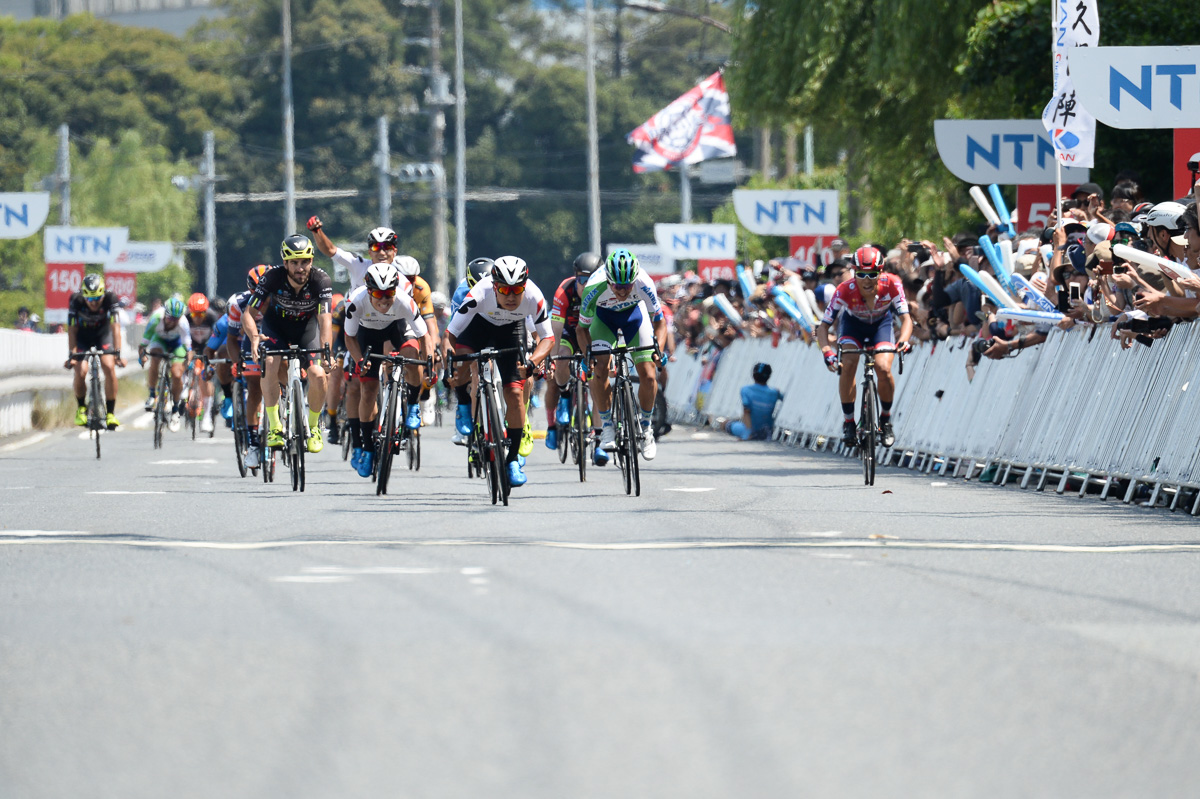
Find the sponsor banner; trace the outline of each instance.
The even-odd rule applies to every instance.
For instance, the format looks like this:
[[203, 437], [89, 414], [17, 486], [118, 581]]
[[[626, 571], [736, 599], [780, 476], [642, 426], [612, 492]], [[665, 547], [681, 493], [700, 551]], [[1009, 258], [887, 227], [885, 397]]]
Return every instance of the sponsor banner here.
[[838, 192], [833, 190], [734, 190], [733, 195], [734, 206], [740, 223], [752, 232], [761, 235], [784, 236], [823, 234], [837, 236], [839, 221]]
[[666, 255], [657, 244], [619, 244], [607, 244], [605, 252], [606, 256], [619, 249], [629, 250], [638, 260], [642, 270], [652, 275], [666, 276], [675, 272], [675, 263], [674, 259]]
[[50, 196], [48, 192], [29, 192], [27, 193], [0, 193], [0, 239], [22, 239], [34, 235], [44, 225], [50, 211]]
[[656, 223], [655, 228], [655, 239], [659, 248], [666, 256], [676, 260], [716, 259], [720, 260], [737, 259], [737, 227], [732, 224], [698, 224]]
[[1099, 121], [1116, 128], [1195, 128], [1200, 126], [1200, 46], [1185, 47], [1107, 47], [1085, 48], [1071, 54], [1072, 75], [1079, 100]]
[[47, 226], [44, 232], [44, 259], [47, 264], [62, 263], [108, 264], [116, 260], [124, 250], [128, 241], [128, 229], [123, 227], [119, 228], [90, 228], [59, 226]]
[[833, 237], [823, 236], [794, 236], [789, 238], [789, 254], [806, 267], [820, 268], [833, 261], [833, 251], [827, 246], [827, 241], [832, 241]]
[[1193, 176], [1187, 165], [1194, 155], [1200, 154], [1200, 129], [1177, 129], [1174, 133], [1174, 188], [1174, 196], [1180, 198], [1192, 194], [1194, 185]]
[[123, 273], [154, 272], [165, 268], [171, 261], [174, 256], [174, 246], [168, 242], [137, 242], [129, 241], [118, 257], [113, 261], [106, 264], [106, 271], [111, 270]]
[[136, 302], [137, 290], [137, 272], [115, 272], [106, 270], [105, 277], [106, 288], [124, 302], [125, 307], [130, 308]]
[[[1056, 183], [1055, 150], [1051, 135], [1040, 120], [936, 120], [934, 127], [935, 139], [939, 155], [949, 171], [961, 180], [977, 185], [1027, 185]], [[1089, 182], [1088, 169], [1068, 168], [1063, 171], [1064, 181], [1080, 183]]]
[[[1014, 211], [1018, 220], [1015, 226], [1018, 232], [1023, 232], [1034, 226], [1041, 228], [1046, 226], [1049, 216], [1056, 208], [1055, 186], [1038, 184], [1036, 185], [1022, 185], [1017, 187], [1017, 202]], [[1069, 197], [1079, 184], [1063, 184], [1063, 195]]]
[[84, 263], [48, 263], [46, 268], [45, 287], [45, 308], [44, 321], [50, 324], [66, 324], [70, 296], [79, 290], [85, 273]]
[[737, 280], [736, 269], [736, 261], [729, 259], [700, 259], [697, 265], [697, 274], [705, 282], [711, 283], [721, 280], [733, 282]]

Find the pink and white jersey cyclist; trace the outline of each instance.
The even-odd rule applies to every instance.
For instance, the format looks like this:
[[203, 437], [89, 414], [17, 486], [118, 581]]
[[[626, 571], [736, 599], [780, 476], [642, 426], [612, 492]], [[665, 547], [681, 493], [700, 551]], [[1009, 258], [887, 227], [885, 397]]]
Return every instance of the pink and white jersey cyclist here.
[[[863, 247], [856, 254], [856, 271], [854, 276], [837, 287], [824, 312], [822, 324], [828, 327], [838, 320], [838, 344], [865, 349], [894, 345], [893, 315], [906, 316], [909, 310], [902, 283], [896, 275], [882, 272], [882, 254], [874, 248]], [[865, 279], [867, 286], [859, 285]]]

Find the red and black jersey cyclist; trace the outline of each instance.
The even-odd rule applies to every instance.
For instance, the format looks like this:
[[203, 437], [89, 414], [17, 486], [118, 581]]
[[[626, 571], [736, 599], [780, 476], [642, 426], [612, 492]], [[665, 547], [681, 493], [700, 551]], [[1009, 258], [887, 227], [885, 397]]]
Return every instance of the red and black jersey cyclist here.
[[[515, 256], [503, 256], [495, 261], [490, 276], [479, 281], [467, 294], [447, 328], [447, 341], [457, 354], [467, 354], [491, 347], [502, 349], [523, 347], [526, 337], [526, 317], [532, 318], [539, 341], [534, 351], [522, 364], [514, 352], [497, 357], [496, 362], [503, 387], [508, 445], [507, 466], [511, 485], [517, 487], [525, 484], [526, 478], [518, 458], [526, 417], [524, 383], [536, 370], [534, 365], [545, 360], [555, 343], [549, 316], [549, 307], [542, 292], [528, 277], [528, 267], [525, 261]], [[460, 407], [471, 407], [471, 399], [467, 387], [472, 377], [467, 363], [461, 363], [452, 380]]]
[[[579, 346], [575, 334], [579, 319], [582, 289], [590, 277], [602, 263], [601, 257], [593, 253], [587, 252], [579, 255], [574, 261], [574, 275], [561, 283], [555, 292], [551, 314], [552, 329], [557, 343], [551, 354], [557, 356], [567, 356], [579, 353]], [[557, 425], [569, 424], [571, 410], [565, 388], [569, 378], [570, 361], [563, 360], [554, 362], [553, 376], [546, 388], [545, 405], [547, 417], [546, 447], [552, 450], [557, 448]]]
[[[70, 353], [85, 351], [94, 347], [105, 352], [100, 358], [105, 380], [106, 408], [106, 423], [109, 430], [117, 429], [119, 423], [115, 415], [117, 392], [116, 368], [126, 366], [120, 355], [122, 336], [118, 315], [118, 302], [113, 292], [106, 290], [103, 278], [100, 274], [87, 274], [83, 280], [80, 290], [70, 297], [67, 328]], [[89, 368], [87, 359], [73, 361], [69, 359], [63, 364], [66, 369], [74, 368], [74, 389], [77, 401], [76, 425], [87, 425], [86, 398], [86, 376]]]
[[[835, 372], [838, 358], [829, 343], [829, 327], [838, 319], [838, 345], [867, 350], [894, 346], [903, 353], [909, 350], [913, 326], [902, 284], [898, 276], [883, 271], [884, 256], [876, 247], [863, 246], [854, 253], [854, 276], [838, 285], [826, 308], [816, 336], [828, 368]], [[892, 371], [893, 353], [873, 354], [881, 404], [880, 423], [883, 445], [888, 448], [895, 442], [890, 413], [896, 387]], [[858, 354], [848, 354], [843, 357], [839, 386], [839, 394], [844, 416], [843, 439], [848, 446], [856, 444], [856, 427], [854, 416]], [[893, 334], [893, 314], [900, 318], [899, 336]]]
[[[301, 357], [301, 365], [308, 370], [309, 435], [306, 448], [312, 453], [320, 452], [324, 445], [318, 422], [326, 391], [326, 374], [331, 356], [332, 332], [331, 310], [332, 282], [327, 272], [313, 266], [314, 248], [307, 237], [297, 234], [284, 239], [281, 246], [282, 266], [271, 267], [260, 279], [242, 317], [243, 332], [250, 340], [251, 352], [257, 353], [261, 342], [265, 342], [268, 349], [282, 349], [294, 345], [304, 349], [324, 349], [321, 363], [311, 362], [307, 355]], [[270, 377], [278, 374], [283, 361], [280, 356], [269, 356], [263, 359], [261, 388], [269, 427], [266, 443], [268, 447], [282, 447], [284, 442], [282, 426], [279, 416], [280, 381]], [[262, 308], [261, 332], [253, 312]]]

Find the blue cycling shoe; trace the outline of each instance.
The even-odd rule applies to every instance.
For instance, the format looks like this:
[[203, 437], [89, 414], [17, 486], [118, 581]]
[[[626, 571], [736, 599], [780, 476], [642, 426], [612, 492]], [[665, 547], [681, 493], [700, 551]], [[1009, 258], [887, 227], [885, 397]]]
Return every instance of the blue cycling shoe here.
[[570, 419], [570, 398], [565, 396], [559, 399], [556, 408], [556, 420], [558, 424], [565, 425], [569, 423]]
[[372, 477], [374, 453], [369, 451], [364, 450], [357, 467], [357, 472], [361, 477], [366, 478]]
[[456, 407], [455, 422], [456, 428], [460, 435], [467, 436], [472, 432], [473, 424], [469, 405], [460, 405]]
[[421, 410], [419, 404], [415, 403], [409, 406], [405, 421], [405, 425], [408, 429], [413, 430], [420, 428], [421, 424]]
[[597, 447], [594, 451], [593, 456], [593, 462], [595, 466], [602, 467], [608, 464], [610, 457], [607, 452]]
[[233, 415], [233, 402], [231, 397], [225, 397], [222, 402], [221, 415], [225, 420], [231, 420]]
[[519, 463], [515, 461], [508, 463], [508, 474], [511, 487], [518, 487], [522, 486], [526, 483], [527, 479]]
[[545, 444], [548, 449], [555, 450], [557, 449], [558, 436], [556, 427], [547, 428], [545, 439]]
[[352, 450], [350, 461], [351, 468], [357, 471], [358, 469], [359, 463], [364, 453], [364, 449], [357, 447]]

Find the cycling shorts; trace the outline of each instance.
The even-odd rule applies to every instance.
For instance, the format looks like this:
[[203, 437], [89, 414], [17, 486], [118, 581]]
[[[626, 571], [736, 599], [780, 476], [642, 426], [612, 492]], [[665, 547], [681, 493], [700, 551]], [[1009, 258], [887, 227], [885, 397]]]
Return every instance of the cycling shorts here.
[[[360, 327], [356, 336], [356, 340], [365, 358], [368, 349], [372, 354], [389, 354], [399, 349], [408, 349], [412, 351], [403, 353], [407, 357], [416, 357], [416, 338], [402, 320], [397, 320], [384, 329]], [[363, 365], [363, 372], [358, 376], [362, 380], [378, 380], [382, 362], [374, 359], [367, 359]]]
[[[588, 329], [592, 339], [592, 352], [607, 352], [617, 345], [618, 334], [623, 335], [626, 345], [630, 347], [650, 346], [655, 343], [651, 322], [639, 304], [628, 309], [615, 312], [601, 307], [597, 307], [595, 316]], [[653, 357], [653, 351], [646, 350], [630, 354], [635, 364], [651, 361]]]
[[859, 319], [848, 313], [842, 313], [839, 318], [838, 339], [838, 345], [849, 346], [860, 349], [875, 349], [882, 346], [889, 346], [894, 345], [893, 318], [890, 312], [877, 322], [867, 322]]
[[563, 326], [562, 334], [557, 343], [566, 348], [569, 354], [575, 354], [579, 352], [579, 345], [576, 336], [576, 328], [573, 326]]
[[155, 334], [145, 343], [147, 352], [157, 355], [169, 355], [172, 363], [183, 363], [187, 358], [188, 351], [181, 338], [164, 341]]
[[111, 326], [106, 324], [97, 328], [78, 327], [76, 334], [76, 346], [78, 351], [85, 351], [93, 347], [103, 350], [114, 350], [114, 343]]
[[[290, 323], [264, 315], [261, 325], [262, 339], [268, 349], [286, 349], [294, 345], [302, 349], [316, 349], [320, 347], [319, 327], [316, 317], [304, 322]], [[301, 369], [307, 369], [311, 362], [310, 356], [306, 354], [300, 358]]]
[[[523, 345], [526, 333], [524, 320], [501, 325], [492, 324], [484, 316], [478, 315], [470, 321], [460, 335], [456, 337], [456, 348], [463, 348], [471, 352], [476, 352], [489, 347], [500, 349], [519, 347]], [[518, 352], [500, 354], [495, 360], [503, 384], [523, 386], [524, 381], [517, 376], [518, 362]]]

